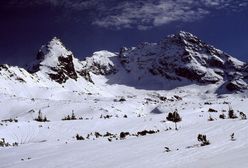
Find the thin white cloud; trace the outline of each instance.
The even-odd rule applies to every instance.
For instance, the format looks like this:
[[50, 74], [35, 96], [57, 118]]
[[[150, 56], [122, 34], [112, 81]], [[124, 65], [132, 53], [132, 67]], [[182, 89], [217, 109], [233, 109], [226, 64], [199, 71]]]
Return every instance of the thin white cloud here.
[[141, 30], [145, 30], [150, 28], [168, 24], [172, 22], [180, 21], [181, 22], [191, 22], [199, 19], [211, 14], [212, 11], [217, 10], [226, 9], [234, 11], [238, 11], [248, 6], [248, 0], [121, 0], [123, 1], [115, 0], [31, 0], [10, 0], [11, 4], [22, 6], [31, 6], [48, 4], [54, 7], [62, 7], [69, 10], [81, 12], [85, 10], [91, 11], [92, 20], [92, 24], [100, 27], [109, 28], [119, 29], [126, 28], [136, 28]]
[[137, 28], [141, 30], [149, 29], [149, 28], [163, 25], [171, 23], [176, 21], [189, 22], [194, 21], [203, 17], [211, 13], [211, 11], [226, 8], [234, 10], [238, 8], [247, 6], [247, 0], [240, 1], [226, 0], [173, 0], [143, 1], [131, 1], [120, 3], [109, 11], [98, 16], [93, 23], [101, 27], [110, 28], [115, 28], [119, 29], [124, 27], [125, 28]]

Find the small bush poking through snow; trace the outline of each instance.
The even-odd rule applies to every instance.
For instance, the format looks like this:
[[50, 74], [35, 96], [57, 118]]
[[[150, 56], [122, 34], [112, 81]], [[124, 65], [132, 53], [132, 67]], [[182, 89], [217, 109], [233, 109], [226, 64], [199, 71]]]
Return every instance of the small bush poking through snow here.
[[119, 98], [121, 99], [114, 99], [114, 102], [125, 102], [127, 100], [123, 97]]
[[18, 146], [18, 144], [19, 143], [15, 142], [11, 145], [10, 143], [6, 142], [4, 138], [1, 138], [0, 141], [0, 147], [5, 147], [14, 146]]
[[209, 108], [208, 112], [218, 112], [218, 111], [212, 108]]
[[164, 147], [165, 151], [163, 152], [170, 152], [171, 151], [169, 147]]
[[94, 134], [96, 138], [102, 137], [102, 136], [99, 132], [95, 132], [95, 134]]
[[209, 117], [208, 121], [214, 121], [214, 120], [210, 114]]
[[61, 120], [77, 120], [77, 119], [75, 115], [73, 111], [71, 115], [72, 116], [68, 115]]
[[171, 121], [175, 123], [175, 130], [179, 130], [177, 128], [177, 124], [176, 123], [181, 121], [182, 119], [176, 109], [173, 113], [170, 112], [166, 118], [168, 121]]
[[84, 140], [84, 137], [83, 137], [78, 134], [76, 136], [76, 140]]
[[238, 118], [236, 114], [235, 114], [233, 109], [229, 106], [228, 115], [229, 118], [232, 119]]
[[242, 112], [238, 113], [240, 114], [241, 120], [246, 120], [247, 119], [246, 114], [245, 114]]
[[112, 115], [108, 115], [104, 116], [101, 114], [100, 118], [109, 119], [113, 117]]
[[225, 119], [226, 117], [226, 115], [224, 114], [220, 114], [219, 117], [221, 119]]
[[16, 119], [9, 118], [11, 119], [2, 120], [2, 122], [18, 122], [18, 120]]
[[5, 147], [10, 146], [10, 144], [5, 142], [5, 139], [3, 138], [1, 139], [0, 140], [0, 147]]
[[126, 135], [127, 136], [131, 134], [128, 132], [121, 132], [120, 135], [120, 139], [125, 139]]
[[46, 116], [43, 117], [43, 115], [41, 111], [39, 109], [38, 116], [38, 117], [34, 119], [35, 121], [42, 122], [48, 122], [49, 120], [48, 121]]
[[229, 136], [231, 137], [231, 141], [235, 141], [236, 140], [234, 136], [234, 133], [233, 133]]
[[199, 133], [197, 139], [200, 143], [201, 141], [201, 146], [205, 146], [210, 144], [209, 139], [208, 141], [206, 135], [200, 134]]

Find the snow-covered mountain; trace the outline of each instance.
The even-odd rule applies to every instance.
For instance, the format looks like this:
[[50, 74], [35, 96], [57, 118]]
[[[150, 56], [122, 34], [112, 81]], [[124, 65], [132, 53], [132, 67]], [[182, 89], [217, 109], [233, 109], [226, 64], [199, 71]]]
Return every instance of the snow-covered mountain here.
[[[122, 47], [119, 53], [113, 53], [106, 51], [95, 52], [91, 57], [87, 57], [83, 62], [74, 57], [73, 53], [67, 49], [57, 37], [53, 38], [47, 45], [43, 45], [39, 51], [34, 62], [26, 70], [16, 67], [10, 67], [7, 65], [1, 65], [1, 77], [16, 83], [21, 83], [30, 82], [35, 86], [40, 81], [44, 81], [47, 87], [54, 86], [54, 82], [62, 85], [70, 80], [84, 87], [82, 81], [86, 81], [96, 85], [98, 81], [97, 76], [104, 76], [108, 79], [107, 83], [128, 85], [131, 84], [142, 85], [152, 78], [156, 82], [161, 82], [171, 80], [177, 83], [184, 80], [196, 82], [201, 85], [216, 84], [216, 87], [226, 88], [230, 91], [240, 91], [247, 89], [248, 73], [248, 65], [241, 61], [214, 47], [203, 42], [195, 36], [189, 33], [181, 31], [177, 34], [171, 35], [157, 43], [142, 43], [136, 47], [128, 48]], [[95, 81], [91, 79], [94, 74]], [[143, 89], [147, 89], [144, 85]]]
[[[61, 84], [65, 83], [70, 79], [76, 82], [80, 79], [93, 83], [97, 83], [92, 80], [92, 74], [97, 75], [106, 76], [111, 84], [124, 84], [137, 83], [141, 84], [147, 80], [156, 76], [155, 81], [161, 82], [170, 80], [179, 81], [194, 81], [202, 85], [215, 84], [221, 84], [230, 91], [240, 91], [247, 88], [247, 84], [248, 68], [247, 64], [210, 45], [203, 42], [193, 35], [182, 31], [177, 34], [171, 35], [157, 43], [141, 43], [136, 47], [128, 48], [122, 47], [119, 53], [113, 53], [106, 51], [95, 52], [91, 57], [87, 57], [83, 62], [74, 57], [73, 53], [67, 49], [57, 37], [53, 38], [47, 45], [43, 45], [39, 51], [34, 62], [27, 68], [28, 72], [26, 70], [16, 67], [10, 67], [7, 65], [1, 65], [1, 78], [11, 80], [15, 83], [19, 81], [20, 83], [32, 81], [35, 86], [38, 81], [45, 81], [47, 87], [53, 86], [51, 80]], [[78, 85], [82, 84], [79, 80]]]
[[28, 66], [28, 71], [33, 74], [36, 73], [46, 74], [48, 78], [61, 84], [66, 82], [69, 79], [77, 81], [78, 78], [82, 77], [86, 79], [87, 80], [89, 80], [89, 76], [88, 72], [84, 71], [82, 63], [76, 58], [74, 56], [72, 52], [66, 49], [64, 45], [62, 43], [58, 38], [54, 37], [47, 45], [43, 45], [39, 51], [37, 55], [36, 59], [33, 64], [29, 67]]
[[[247, 161], [248, 147], [247, 136], [248, 122], [244, 117], [247, 113], [248, 64], [239, 60], [216, 48], [203, 42], [195, 36], [189, 33], [181, 31], [177, 34], [169, 36], [157, 43], [142, 43], [135, 47], [130, 48], [122, 47], [119, 52], [98, 51], [83, 60], [78, 60], [64, 45], [58, 38], [54, 38], [47, 44], [42, 46], [33, 62], [26, 69], [7, 65], [0, 65], [0, 139], [0, 156], [0, 167], [8, 168], [21, 167], [30, 168], [34, 166], [39, 168], [46, 167], [85, 167], [89, 168], [116, 167], [124, 168], [151, 167], [164, 167], [173, 168], [178, 167], [205, 168], [209, 167], [222, 168], [248, 167]], [[170, 112], [179, 112], [182, 120], [177, 124], [179, 131], [174, 130], [174, 123], [166, 118]], [[197, 134], [206, 134], [211, 145], [201, 146], [197, 139]]]
[[180, 81], [184, 78], [195, 81], [197, 81], [202, 84], [217, 83], [224, 83], [227, 89], [231, 91], [239, 90], [247, 88], [247, 69], [246, 71], [247, 64], [233, 57], [222, 51], [215, 48], [214, 47], [203, 42], [195, 36], [189, 33], [181, 31], [181, 32], [175, 35], [171, 35], [158, 43], [142, 43], [137, 47], [129, 49], [125, 48], [122, 48], [119, 55], [122, 63], [127, 71], [139, 71], [141, 70], [150, 72], [152, 74], [160, 76], [167, 79]]

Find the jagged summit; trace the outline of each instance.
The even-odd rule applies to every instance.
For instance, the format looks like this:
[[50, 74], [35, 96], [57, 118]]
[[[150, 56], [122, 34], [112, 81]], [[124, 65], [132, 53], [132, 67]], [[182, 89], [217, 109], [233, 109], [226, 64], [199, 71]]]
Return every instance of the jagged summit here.
[[28, 71], [32, 73], [41, 72], [44, 74], [46, 74], [52, 79], [59, 83], [65, 83], [67, 79], [71, 78], [72, 79], [77, 80], [78, 76], [75, 69], [80, 65], [80, 64], [77, 59], [75, 59], [72, 52], [66, 49], [66, 48], [61, 41], [61, 40], [56, 37], [54, 37], [51, 41], [41, 47], [37, 54], [36, 59], [32, 65], [28, 68]]
[[187, 39], [195, 38], [195, 39], [198, 37], [189, 32], [183, 31], [182, 30], [178, 32], [178, 33], [170, 35], [167, 36], [170, 37], [179, 37]]
[[39, 70], [40, 68], [45, 67], [56, 67], [58, 63], [59, 59], [59, 57], [68, 57], [69, 55], [73, 56], [72, 52], [67, 50], [61, 41], [56, 37], [55, 36], [52, 40], [45, 45], [42, 45], [40, 49], [37, 54], [36, 59], [34, 63], [29, 69], [31, 72], [35, 72]]
[[93, 53], [93, 56], [89, 57], [84, 61], [80, 61], [74, 57], [73, 53], [65, 47], [61, 40], [55, 37], [50, 41], [41, 47], [37, 54], [36, 59], [32, 64], [32, 65], [27, 68], [30, 73], [41, 73], [47, 75], [51, 79], [59, 83], [65, 83], [68, 79], [72, 79], [76, 81], [78, 78], [82, 77], [86, 80], [92, 83], [93, 82], [89, 73], [105, 75], [109, 74], [115, 71], [114, 64], [109, 60], [109, 56], [110, 57], [116, 56], [116, 54], [106, 51], [101, 51]]

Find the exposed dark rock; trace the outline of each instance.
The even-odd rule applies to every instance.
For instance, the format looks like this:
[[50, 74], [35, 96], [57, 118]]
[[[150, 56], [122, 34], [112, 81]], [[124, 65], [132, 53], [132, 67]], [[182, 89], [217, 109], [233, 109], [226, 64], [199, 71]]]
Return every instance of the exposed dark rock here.
[[16, 80], [22, 82], [20, 83], [25, 83], [26, 82], [23, 78], [19, 77], [17, 77]]
[[[78, 77], [74, 67], [73, 60], [73, 56], [71, 55], [69, 55], [65, 57], [62, 56], [58, 57], [58, 63], [56, 67], [50, 67], [53, 73], [48, 73], [49, 77], [57, 82], [61, 84], [66, 82], [69, 78], [75, 80], [77, 80]], [[36, 66], [38, 66], [37, 64]]]
[[154, 131], [156, 130], [144, 130], [136, 133], [138, 134], [136, 135], [140, 136], [144, 136], [148, 134], [154, 134], [160, 131], [158, 130]]
[[66, 56], [68, 57], [62, 57], [62, 56], [58, 58], [59, 62], [59, 65], [57, 65], [61, 68], [59, 69], [62, 69], [65, 74], [72, 79], [77, 80], [77, 72], [76, 74], [73, 62], [73, 56], [71, 55]]
[[212, 108], [210, 108], [209, 107], [208, 112], [218, 112], [218, 111]]
[[128, 132], [121, 132], [120, 135], [120, 139], [125, 139], [126, 137], [127, 136], [131, 134]]
[[57, 71], [56, 70], [54, 74], [49, 73], [51, 74], [48, 74], [52, 80], [53, 80], [61, 84], [66, 82], [68, 78], [69, 77], [66, 77], [64, 73], [62, 72], [64, 71], [58, 70]]
[[97, 63], [95, 63], [89, 68], [91, 72], [97, 75], [106, 75], [115, 74], [117, 71], [115, 67], [109, 64], [107, 65], [101, 65]]
[[200, 81], [201, 77], [202, 77], [206, 74], [204, 72], [196, 71], [192, 69], [184, 67], [181, 67], [176, 69], [176, 74], [180, 76], [184, 77], [191, 80], [196, 80]]
[[7, 71], [8, 70], [8, 66], [4, 64], [0, 64], [0, 70], [4, 69], [5, 70]]
[[247, 89], [247, 84], [241, 79], [236, 79], [238, 80], [234, 80], [227, 82], [226, 87], [229, 91], [241, 91], [245, 89]]
[[224, 61], [219, 58], [215, 57], [211, 57], [211, 59], [209, 61], [209, 65], [213, 67], [223, 68], [224, 66]]
[[82, 70], [78, 73], [88, 81], [94, 84], [94, 83], [88, 70], [84, 69]]

